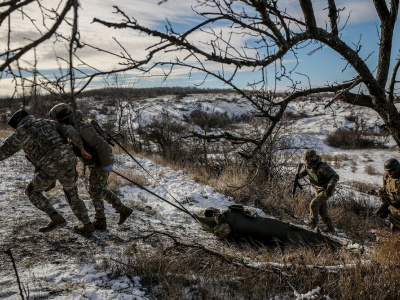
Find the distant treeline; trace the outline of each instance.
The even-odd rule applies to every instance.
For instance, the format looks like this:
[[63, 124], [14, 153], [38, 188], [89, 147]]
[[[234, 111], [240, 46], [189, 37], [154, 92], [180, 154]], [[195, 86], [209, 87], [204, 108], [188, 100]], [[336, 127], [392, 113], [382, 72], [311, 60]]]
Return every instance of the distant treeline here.
[[[148, 98], [166, 95], [175, 95], [183, 97], [188, 94], [226, 93], [234, 93], [232, 89], [203, 88], [191, 87], [161, 87], [139, 88], [125, 88], [117, 87], [119, 88], [108, 87], [106, 88], [87, 90], [75, 96], [78, 100], [79, 98], [92, 97], [97, 99], [97, 100], [122, 97], [123, 98], [129, 98], [133, 99], [142, 98]], [[69, 98], [69, 95], [38, 94], [37, 94], [35, 95], [29, 95], [22, 97], [14, 97], [0, 96], [0, 108], [9, 107], [13, 104], [23, 106], [23, 104], [28, 105], [40, 98], [41, 101], [52, 102], [56, 103], [63, 100], [67, 102]]]
[[115, 88], [111, 87], [108, 88], [89, 90], [83, 92], [76, 98], [87, 97], [94, 97], [101, 101], [101, 98], [120, 97], [135, 99], [140, 98], [148, 98], [166, 95], [171, 95], [184, 96], [188, 94], [195, 94], [218, 93], [230, 93], [235, 92], [231, 89], [217, 89], [207, 88], [185, 87], [162, 87], [140, 88]]

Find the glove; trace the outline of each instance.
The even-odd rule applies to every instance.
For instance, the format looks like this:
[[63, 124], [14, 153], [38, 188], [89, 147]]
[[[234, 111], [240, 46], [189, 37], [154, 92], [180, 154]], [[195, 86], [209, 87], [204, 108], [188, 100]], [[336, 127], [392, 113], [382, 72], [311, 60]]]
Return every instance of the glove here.
[[110, 172], [114, 171], [113, 170], [112, 165], [107, 166], [105, 167], [105, 171]]
[[381, 218], [385, 218], [384, 219], [388, 217], [389, 213], [389, 205], [385, 204], [383, 204], [373, 213], [377, 216]]
[[329, 197], [333, 195], [333, 193], [335, 186], [331, 185], [326, 188], [326, 193], [328, 197], [329, 195]]

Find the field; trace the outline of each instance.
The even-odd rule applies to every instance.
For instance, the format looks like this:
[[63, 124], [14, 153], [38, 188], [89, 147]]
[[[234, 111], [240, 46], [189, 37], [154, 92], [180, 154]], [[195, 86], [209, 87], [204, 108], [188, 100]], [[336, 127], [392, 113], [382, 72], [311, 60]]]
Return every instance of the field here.
[[[23, 192], [33, 173], [33, 167], [19, 153], [0, 163], [0, 244], [2, 250], [11, 250], [23, 288], [22, 294], [28, 299], [394, 299], [400, 296], [396, 288], [399, 275], [400, 255], [398, 248], [399, 236], [388, 231], [388, 221], [377, 218], [373, 213], [379, 205], [379, 199], [368, 194], [368, 190], [377, 190], [382, 183], [383, 165], [386, 160], [398, 156], [398, 150], [376, 114], [367, 110], [336, 103], [324, 110], [329, 98], [305, 99], [288, 108], [284, 121], [253, 161], [246, 161], [238, 153], [252, 150], [248, 145], [237, 145], [220, 138], [207, 142], [194, 137], [194, 133], [206, 136], [217, 136], [226, 132], [253, 137], [261, 135], [264, 120], [256, 116], [253, 108], [234, 93], [170, 95], [143, 99], [81, 98], [77, 106], [90, 118], [97, 119], [108, 132], [121, 132], [126, 138], [120, 142], [134, 155], [135, 162], [117, 145], [114, 149], [116, 160], [114, 169], [174, 203], [178, 202], [192, 213], [201, 214], [208, 206], [223, 210], [233, 204], [242, 204], [257, 215], [273, 217], [307, 228], [309, 203], [314, 194], [307, 182], [302, 181], [305, 189], [292, 195], [292, 180], [304, 149], [314, 148], [341, 176], [335, 195], [329, 201], [329, 209], [336, 231], [331, 237], [344, 245], [335, 253], [327, 247], [302, 247], [291, 245], [269, 247], [232, 239], [220, 239], [205, 231], [188, 215], [119, 177], [112, 175], [109, 183], [126, 205], [134, 208], [134, 213], [124, 225], [117, 226], [118, 216], [107, 203], [106, 210], [109, 231], [97, 232], [89, 240], [75, 234], [70, 230], [77, 222], [64, 198], [60, 185], [46, 194], [69, 222], [66, 226], [47, 234], [39, 233], [36, 229], [47, 222], [46, 216], [32, 206]], [[0, 262], [0, 299], [21, 299], [13, 265], [9, 256], [2, 252]], [[86, 187], [87, 181], [79, 165], [79, 181], [80, 195], [92, 213], [93, 209]], [[11, 132], [3, 125], [0, 133], [2, 142]], [[355, 252], [349, 251], [345, 246], [356, 243], [360, 246]]]

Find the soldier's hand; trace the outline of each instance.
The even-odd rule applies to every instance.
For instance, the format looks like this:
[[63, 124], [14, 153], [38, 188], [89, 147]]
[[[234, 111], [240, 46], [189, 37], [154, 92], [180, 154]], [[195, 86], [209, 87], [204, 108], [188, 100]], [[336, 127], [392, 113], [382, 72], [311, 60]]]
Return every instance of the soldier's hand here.
[[377, 216], [381, 218], [385, 218], [384, 219], [388, 217], [389, 215], [389, 206], [385, 204], [383, 204], [373, 213]]
[[330, 197], [333, 195], [334, 187], [335, 186], [329, 186], [327, 188], [326, 187], [325, 196]]
[[92, 157], [90, 153], [88, 152], [83, 148], [81, 150], [82, 157], [86, 159], [91, 159]]

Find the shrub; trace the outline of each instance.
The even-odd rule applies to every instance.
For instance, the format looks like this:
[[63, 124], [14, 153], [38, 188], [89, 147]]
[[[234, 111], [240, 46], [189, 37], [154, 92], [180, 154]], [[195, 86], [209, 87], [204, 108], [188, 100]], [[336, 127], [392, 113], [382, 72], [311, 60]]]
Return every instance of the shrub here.
[[210, 129], [213, 128], [224, 128], [233, 123], [226, 112], [225, 113], [215, 112], [211, 113], [201, 110], [194, 110], [190, 115], [189, 121], [195, 125], [199, 126], [200, 127], [204, 130]]
[[378, 175], [379, 173], [373, 166], [369, 165], [368, 164], [365, 168], [365, 172], [370, 175]]
[[365, 193], [376, 188], [373, 184], [371, 184], [354, 180], [350, 182], [350, 185], [354, 187], [354, 188], [360, 192]]
[[365, 138], [361, 132], [343, 129], [339, 129], [327, 135], [326, 141], [329, 146], [337, 148], [348, 149], [361, 149], [374, 148], [378, 145], [375, 141]]

